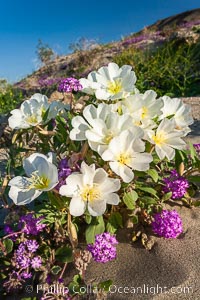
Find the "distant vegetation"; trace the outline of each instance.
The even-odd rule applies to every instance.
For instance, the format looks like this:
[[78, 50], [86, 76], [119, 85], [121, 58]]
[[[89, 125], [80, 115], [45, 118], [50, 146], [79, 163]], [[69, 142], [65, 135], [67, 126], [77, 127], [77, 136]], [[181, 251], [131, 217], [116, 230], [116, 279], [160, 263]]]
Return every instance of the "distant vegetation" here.
[[0, 112], [1, 114], [5, 114], [16, 107], [20, 102], [23, 98], [22, 90], [21, 92], [20, 90], [15, 88], [5, 80], [4, 79], [0, 79]]
[[200, 95], [200, 40], [195, 43], [189, 43], [184, 40], [179, 40], [175, 39], [168, 42], [164, 42], [163, 44], [153, 48], [150, 46], [145, 50], [133, 47], [131, 47], [121, 53], [114, 58], [114, 61], [121, 66], [125, 64], [132, 65], [137, 76], [137, 86], [140, 91], [143, 92], [148, 89], [154, 89], [160, 96], [166, 94], [173, 97], [186, 96], [191, 96]]

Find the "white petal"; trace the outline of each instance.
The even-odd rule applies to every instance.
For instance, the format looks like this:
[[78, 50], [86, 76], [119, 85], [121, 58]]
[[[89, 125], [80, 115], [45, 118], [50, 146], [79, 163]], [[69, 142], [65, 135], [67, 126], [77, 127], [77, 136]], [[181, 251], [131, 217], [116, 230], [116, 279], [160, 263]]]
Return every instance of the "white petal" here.
[[9, 181], [8, 185], [10, 186], [14, 186], [19, 188], [20, 189], [27, 189], [27, 188], [30, 184], [27, 177], [17, 176], [13, 178]]
[[106, 203], [109, 204], [114, 205], [118, 205], [120, 201], [120, 200], [119, 196], [115, 193], [111, 193], [109, 194], [104, 196], [105, 198]]
[[66, 185], [61, 186], [59, 193], [64, 196], [71, 197], [72, 197], [77, 194], [82, 187], [83, 185], [83, 175], [81, 174], [72, 174], [68, 176], [66, 180]]
[[88, 202], [88, 209], [89, 213], [93, 216], [98, 216], [103, 215], [106, 209], [106, 204], [105, 200], [98, 200], [94, 201]]
[[135, 155], [134, 159], [131, 159], [130, 163], [127, 164], [132, 168], [132, 169], [140, 171], [145, 171], [149, 169], [149, 165], [151, 161], [152, 163], [153, 158], [152, 158], [151, 154], [147, 153], [135, 153]]
[[9, 192], [9, 196], [13, 201], [16, 205], [25, 205], [31, 202], [38, 197], [43, 192], [37, 191], [35, 189], [27, 190], [23, 190], [17, 187], [13, 186], [12, 185]]
[[122, 178], [124, 182], [128, 183], [134, 178], [134, 174], [130, 168], [125, 165], [120, 164], [122, 163], [115, 162], [111, 162], [109, 163], [110, 167], [113, 171], [114, 172]]
[[99, 187], [103, 194], [108, 194], [118, 191], [120, 188], [120, 180], [118, 179], [108, 178], [102, 183], [101, 183]]
[[[42, 158], [42, 161], [46, 160], [47, 162], [47, 157], [45, 155], [38, 153], [33, 153], [35, 154], [31, 154], [28, 158], [24, 159], [23, 163], [23, 167], [27, 175], [28, 176], [30, 177], [32, 172], [36, 171], [37, 170], [37, 166], [40, 165], [41, 161]], [[35, 164], [36, 160], [39, 163]], [[38, 160], [39, 158], [39, 162]]]
[[80, 216], [84, 214], [86, 207], [86, 203], [79, 197], [73, 197], [71, 200], [69, 208], [70, 210], [70, 214], [74, 216]]
[[8, 120], [9, 127], [13, 129], [27, 128], [31, 127], [30, 124], [27, 123], [24, 119], [24, 117], [21, 111], [22, 110], [16, 109], [11, 111], [12, 116], [9, 117]]

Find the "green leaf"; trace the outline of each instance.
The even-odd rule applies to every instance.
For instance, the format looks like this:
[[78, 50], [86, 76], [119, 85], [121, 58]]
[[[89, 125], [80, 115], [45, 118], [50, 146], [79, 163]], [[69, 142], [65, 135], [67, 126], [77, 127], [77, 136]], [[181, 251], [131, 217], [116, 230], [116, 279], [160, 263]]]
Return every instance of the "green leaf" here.
[[3, 242], [3, 244], [5, 247], [7, 253], [8, 253], [12, 252], [13, 248], [13, 241], [10, 239], [5, 239]]
[[192, 143], [190, 141], [189, 143], [190, 151], [190, 155], [193, 161], [194, 160], [195, 160], [196, 155], [196, 151]]
[[87, 224], [90, 224], [92, 220], [92, 216], [88, 214], [85, 215], [85, 220]]
[[81, 275], [79, 274], [78, 274], [73, 277], [73, 281], [69, 283], [68, 287], [71, 295], [78, 294], [80, 293], [80, 289], [82, 281]]
[[87, 228], [85, 232], [86, 240], [87, 244], [89, 244], [94, 243], [95, 237], [96, 234], [100, 234], [104, 232], [105, 230], [105, 226], [104, 221], [102, 216], [98, 216], [100, 217], [95, 217], [93, 218], [91, 223]]
[[115, 212], [110, 215], [106, 228], [109, 233], [114, 234], [120, 226], [122, 228], [123, 226], [122, 221], [122, 217], [120, 213], [119, 212]]
[[148, 206], [153, 204], [157, 204], [157, 201], [155, 199], [148, 196], [143, 196], [141, 199], [142, 202], [144, 203]]
[[62, 209], [64, 206], [64, 202], [63, 204], [62, 198], [54, 193], [50, 192], [48, 192], [48, 196], [50, 203], [58, 209]]
[[52, 274], [56, 275], [63, 269], [59, 266], [56, 265], [52, 267], [51, 270]]
[[135, 203], [138, 198], [138, 194], [134, 191], [127, 193], [124, 194], [123, 201], [127, 207], [129, 209], [133, 210], [135, 207]]
[[65, 263], [70, 262], [74, 261], [73, 260], [72, 250], [71, 248], [67, 246], [63, 246], [63, 247], [57, 249], [55, 253], [55, 257], [57, 261]]
[[161, 200], [162, 202], [166, 201], [170, 199], [172, 195], [172, 192], [167, 192], [169, 193], [164, 194]]
[[158, 180], [158, 175], [157, 171], [153, 169], [149, 169], [147, 172], [148, 175], [152, 178], [154, 182], [157, 182]]
[[191, 182], [200, 182], [200, 176], [196, 175], [197, 176], [188, 176], [187, 179]]
[[98, 284], [98, 288], [99, 288], [104, 291], [107, 292], [109, 292], [111, 286], [113, 282], [111, 281], [113, 280], [106, 280], [108, 281], [101, 282]]
[[21, 298], [21, 300], [37, 300], [37, 297], [24, 297], [26, 298]]
[[177, 171], [179, 167], [179, 166], [183, 161], [184, 163], [184, 156], [181, 150], [175, 150], [175, 164]]
[[157, 194], [156, 196], [157, 192], [155, 189], [154, 189], [150, 187], [137, 186], [137, 189], [141, 190], [148, 193], [153, 195], [158, 198]]
[[199, 207], [200, 205], [200, 200], [196, 200], [198, 201], [194, 201], [193, 204], [195, 207]]
[[132, 220], [133, 224], [138, 224], [138, 217], [139, 216], [135, 215], [133, 217], [132, 215]]

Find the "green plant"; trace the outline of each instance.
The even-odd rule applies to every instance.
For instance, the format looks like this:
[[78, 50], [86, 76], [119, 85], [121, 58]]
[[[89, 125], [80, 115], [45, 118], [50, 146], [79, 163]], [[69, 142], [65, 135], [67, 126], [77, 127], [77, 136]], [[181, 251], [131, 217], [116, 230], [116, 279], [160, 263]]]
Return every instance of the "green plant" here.
[[19, 90], [15, 88], [5, 80], [1, 80], [0, 83], [0, 114], [5, 114], [9, 112], [13, 109], [22, 101], [23, 97], [22, 91]]
[[200, 84], [199, 86], [200, 78], [200, 41], [193, 43], [189, 43], [184, 40], [170, 40], [172, 41], [167, 41], [161, 46], [153, 47], [151, 46], [145, 49], [137, 49], [132, 47], [124, 51], [120, 54], [114, 57], [114, 61], [120, 65], [127, 64], [134, 66], [135, 71], [138, 76], [137, 83], [137, 87], [142, 93], [147, 89], [154, 89], [160, 97], [164, 94], [171, 96], [194, 96], [200, 94]]

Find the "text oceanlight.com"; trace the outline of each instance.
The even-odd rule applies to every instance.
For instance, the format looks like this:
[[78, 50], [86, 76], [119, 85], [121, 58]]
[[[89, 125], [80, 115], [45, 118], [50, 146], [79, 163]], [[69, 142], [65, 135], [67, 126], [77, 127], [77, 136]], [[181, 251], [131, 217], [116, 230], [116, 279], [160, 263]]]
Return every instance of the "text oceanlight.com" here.
[[120, 286], [114, 285], [110, 286], [109, 291], [109, 293], [114, 294], [114, 293], [125, 294], [170, 294], [170, 293], [175, 294], [186, 294], [193, 293], [193, 291], [192, 287], [188, 286], [170, 287], [170, 288], [166, 286], [161, 286], [158, 284], [155, 286], [151, 286], [147, 284], [144, 284], [140, 286]]

